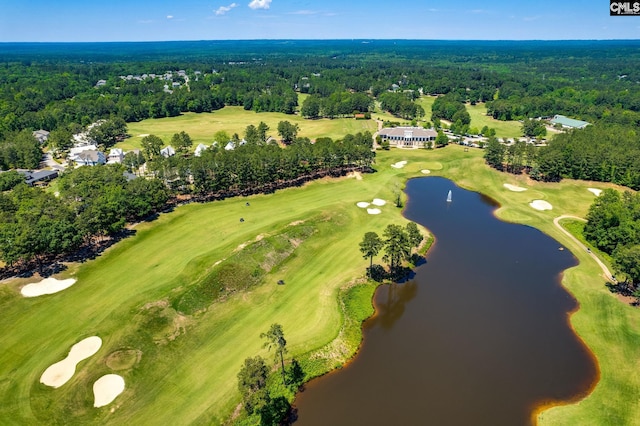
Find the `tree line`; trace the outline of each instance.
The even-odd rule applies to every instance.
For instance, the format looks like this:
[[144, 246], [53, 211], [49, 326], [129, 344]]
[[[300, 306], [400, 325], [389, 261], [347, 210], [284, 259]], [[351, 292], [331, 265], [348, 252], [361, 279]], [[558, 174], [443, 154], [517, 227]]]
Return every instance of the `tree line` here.
[[614, 270], [618, 279], [617, 289], [624, 294], [630, 294], [640, 299], [640, 195], [627, 190], [623, 193], [610, 189], [605, 189], [591, 206], [587, 215], [587, 222], [584, 228], [584, 235], [587, 240], [599, 249], [612, 256]]
[[[0, 217], [0, 259], [9, 264], [35, 260], [41, 265], [45, 260], [61, 254], [74, 252], [82, 246], [90, 246], [106, 237], [116, 236], [123, 231], [126, 223], [142, 219], [176, 201], [175, 194], [181, 194], [183, 199], [204, 200], [218, 199], [236, 195], [271, 191], [328, 175], [340, 175], [353, 169], [368, 170], [375, 159], [370, 132], [347, 135], [341, 140], [335, 141], [329, 138], [321, 138], [313, 144], [306, 138], [297, 138], [285, 149], [274, 143], [266, 143], [260, 135], [267, 133], [263, 126], [250, 126], [247, 130], [256, 132], [254, 139], [229, 151], [219, 146], [204, 151], [200, 157], [186, 154], [191, 138], [183, 131], [172, 138], [182, 154], [166, 158], [158, 153], [164, 143], [159, 137], [151, 135], [143, 140], [144, 152], [139, 155], [128, 153], [123, 164], [80, 168], [68, 170], [59, 177], [57, 196], [40, 188], [28, 187], [18, 179], [18, 173], [2, 174], [1, 182], [9, 191], [0, 194], [2, 213]], [[137, 172], [142, 164], [146, 164], [147, 176], [128, 181], [123, 174], [126, 166]]]
[[501, 143], [495, 138], [490, 138], [487, 142], [484, 157], [488, 165], [499, 170], [515, 173], [528, 172], [533, 179], [545, 181], [558, 181], [565, 178], [616, 183], [634, 189], [640, 189], [640, 135], [634, 130], [618, 125], [592, 125], [582, 129], [573, 130], [555, 135], [545, 146], [537, 148], [531, 144], [520, 141], [507, 145]]
[[62, 254], [72, 253], [84, 245], [89, 246], [106, 236], [113, 236], [122, 231], [126, 223], [142, 219], [164, 206], [169, 197], [169, 193], [161, 181], [141, 179], [127, 181], [123, 175], [123, 168], [116, 166], [83, 167], [62, 175], [59, 179], [59, 193], [55, 194], [36, 187], [30, 187], [23, 183], [18, 184], [11, 190], [0, 194], [1, 211], [0, 220], [0, 259], [9, 265], [35, 260], [40, 267], [48, 260]]

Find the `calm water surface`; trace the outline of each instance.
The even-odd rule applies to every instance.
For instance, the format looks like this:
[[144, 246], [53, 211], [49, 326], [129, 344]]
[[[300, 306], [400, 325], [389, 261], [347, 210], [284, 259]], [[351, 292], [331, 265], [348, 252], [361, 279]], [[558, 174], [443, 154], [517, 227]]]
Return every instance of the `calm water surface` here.
[[[427, 263], [419, 267], [413, 280], [407, 283], [381, 286], [375, 296], [376, 315], [364, 323], [364, 343], [356, 358], [343, 369], [310, 382], [296, 400], [298, 415], [297, 425], [531, 425], [533, 409], [545, 402], [570, 400], [584, 394], [596, 380], [597, 368], [588, 350], [572, 331], [568, 323], [568, 313], [577, 308], [577, 303], [559, 284], [561, 271], [576, 264], [576, 260], [568, 250], [561, 251], [559, 243], [531, 227], [501, 222], [492, 215], [496, 205], [486, 197], [457, 187], [453, 182], [442, 178], [431, 177], [410, 180], [407, 186], [408, 202], [404, 216], [429, 228], [435, 234], [436, 242], [427, 255]], [[453, 192], [453, 202], [446, 203], [448, 190]]]

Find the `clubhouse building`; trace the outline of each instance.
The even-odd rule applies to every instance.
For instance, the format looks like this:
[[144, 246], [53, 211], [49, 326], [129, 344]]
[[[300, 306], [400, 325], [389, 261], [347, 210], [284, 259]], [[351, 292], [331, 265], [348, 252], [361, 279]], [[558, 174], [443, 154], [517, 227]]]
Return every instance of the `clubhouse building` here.
[[400, 148], [423, 148], [426, 142], [435, 141], [438, 133], [432, 129], [426, 129], [419, 127], [396, 127], [394, 128], [384, 128], [378, 133], [383, 141], [388, 141], [390, 146], [394, 146]]

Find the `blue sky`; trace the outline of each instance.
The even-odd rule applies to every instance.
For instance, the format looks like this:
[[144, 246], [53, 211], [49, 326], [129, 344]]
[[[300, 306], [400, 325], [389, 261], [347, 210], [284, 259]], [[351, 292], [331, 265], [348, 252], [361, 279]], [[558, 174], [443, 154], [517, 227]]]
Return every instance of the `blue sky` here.
[[363, 0], [138, 0], [0, 0], [0, 42], [29, 41], [140, 41], [250, 39], [340, 39], [363, 38], [518, 40], [543, 39], [640, 39], [640, 16], [610, 17], [608, 0], [539, 0], [535, 1], [503, 0], [450, 1], [406, 0], [395, 1]]

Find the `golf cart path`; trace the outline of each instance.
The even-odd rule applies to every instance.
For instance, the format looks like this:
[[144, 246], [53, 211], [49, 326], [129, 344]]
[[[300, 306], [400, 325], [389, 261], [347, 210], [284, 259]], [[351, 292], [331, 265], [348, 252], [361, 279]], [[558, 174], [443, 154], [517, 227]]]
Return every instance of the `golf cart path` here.
[[591, 256], [601, 268], [606, 279], [612, 282], [616, 282], [608, 268], [600, 259], [583, 244], [570, 233], [566, 230], [560, 225], [559, 221], [566, 218], [574, 219], [586, 222], [584, 218], [579, 217], [570, 215], [562, 215], [553, 219], [553, 221], [555, 226], [562, 232], [566, 235], [574, 242]]

